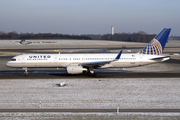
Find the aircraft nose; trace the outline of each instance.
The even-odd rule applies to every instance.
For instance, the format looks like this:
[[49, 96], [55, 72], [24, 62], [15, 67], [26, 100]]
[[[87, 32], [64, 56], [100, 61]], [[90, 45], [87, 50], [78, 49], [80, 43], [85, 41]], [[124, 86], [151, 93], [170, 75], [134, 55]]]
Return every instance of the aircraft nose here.
[[6, 66], [10, 67], [8, 66], [10, 66], [9, 60], [6, 64]]

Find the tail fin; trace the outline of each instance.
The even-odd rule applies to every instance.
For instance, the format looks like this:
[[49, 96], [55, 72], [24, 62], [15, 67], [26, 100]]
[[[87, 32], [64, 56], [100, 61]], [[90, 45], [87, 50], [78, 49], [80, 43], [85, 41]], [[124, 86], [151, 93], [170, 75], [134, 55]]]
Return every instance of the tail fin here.
[[152, 40], [151, 41], [140, 53], [141, 54], [157, 55], [161, 55], [163, 51], [169, 35], [171, 30], [171, 28], [167, 29], [169, 28], [165, 28]]

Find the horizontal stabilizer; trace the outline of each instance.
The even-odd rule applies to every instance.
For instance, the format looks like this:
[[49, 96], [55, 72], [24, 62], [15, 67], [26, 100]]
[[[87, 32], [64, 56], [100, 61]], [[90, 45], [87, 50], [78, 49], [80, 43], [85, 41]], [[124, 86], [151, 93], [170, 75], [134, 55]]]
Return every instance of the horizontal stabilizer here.
[[149, 60], [160, 61], [165, 61], [171, 58], [169, 57], [171, 56], [162, 56], [164, 57], [153, 58]]

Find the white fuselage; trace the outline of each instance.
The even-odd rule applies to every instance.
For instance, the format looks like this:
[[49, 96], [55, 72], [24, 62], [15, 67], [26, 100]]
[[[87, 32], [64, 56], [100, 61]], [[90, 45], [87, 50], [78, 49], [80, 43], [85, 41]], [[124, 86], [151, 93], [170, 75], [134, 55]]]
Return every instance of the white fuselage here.
[[[115, 59], [117, 55], [117, 53], [100, 53], [96, 54], [90, 53], [92, 54], [29, 54], [19, 55], [12, 58], [10, 62], [9, 60], [6, 65], [10, 67], [14, 67], [31, 68], [47, 67], [56, 68], [66, 68], [66, 66], [72, 64], [76, 64], [92, 62], [111, 61]], [[154, 63], [160, 62], [170, 59], [168, 58], [159, 61], [151, 60], [151, 59], [160, 57], [164, 57], [160, 55], [154, 55], [136, 54], [129, 53], [127, 54], [122, 54], [119, 60], [117, 61], [112, 62], [108, 64], [106, 64], [97, 68], [118, 68], [135, 67], [149, 64]]]

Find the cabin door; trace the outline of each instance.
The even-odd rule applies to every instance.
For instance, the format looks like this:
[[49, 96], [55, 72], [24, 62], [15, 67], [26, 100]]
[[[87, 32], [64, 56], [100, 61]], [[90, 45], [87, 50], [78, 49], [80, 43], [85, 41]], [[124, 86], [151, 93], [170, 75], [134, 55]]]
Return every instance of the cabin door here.
[[56, 55], [54, 61], [56, 64], [58, 61], [58, 59]]
[[22, 63], [25, 63], [25, 58], [23, 56], [22, 60]]

